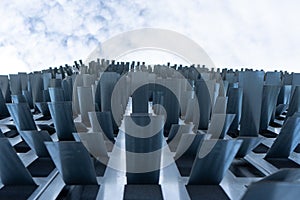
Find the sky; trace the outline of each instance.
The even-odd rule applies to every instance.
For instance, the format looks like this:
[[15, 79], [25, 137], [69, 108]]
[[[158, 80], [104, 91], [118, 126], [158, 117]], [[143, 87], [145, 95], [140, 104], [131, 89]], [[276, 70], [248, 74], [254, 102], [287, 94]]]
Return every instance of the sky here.
[[[22, 71], [28, 72], [49, 67], [54, 67], [66, 64], [72, 64], [74, 60], [85, 59], [96, 48], [106, 40], [120, 33], [136, 29], [148, 27], [153, 28], [161, 28], [175, 31], [188, 37], [198, 43], [207, 53], [217, 67], [239, 68], [243, 67], [261, 69], [266, 71], [279, 70], [286, 70], [292, 72], [300, 72], [300, 1], [296, 0], [191, 0], [116, 0], [22, 0], [0, 0], [0, 74], [7, 74]], [[149, 62], [163, 62], [158, 56], [153, 55]], [[167, 62], [180, 62], [171, 56], [164, 56]], [[142, 60], [143, 56], [136, 58]], [[133, 59], [134, 55], [127, 58]]]

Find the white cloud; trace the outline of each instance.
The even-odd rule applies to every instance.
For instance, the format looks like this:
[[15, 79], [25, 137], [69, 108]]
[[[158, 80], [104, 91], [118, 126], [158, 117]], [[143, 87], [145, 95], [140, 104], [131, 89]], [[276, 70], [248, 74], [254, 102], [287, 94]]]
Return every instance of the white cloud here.
[[[2, 64], [0, 74], [13, 73], [20, 71], [30, 71], [40, 69], [51, 66], [53, 67], [65, 64], [65, 63], [72, 64], [74, 60], [84, 59], [99, 45], [100, 41], [107, 39], [113, 34], [119, 33], [128, 29], [137, 28], [143, 26], [143, 21], [137, 21], [138, 13], [137, 11], [140, 7], [134, 2], [129, 2], [121, 6], [116, 1], [87, 1], [79, 0], [75, 1], [33, 0], [28, 1], [8, 0], [2, 0], [0, 3], [0, 16], [1, 20], [0, 29], [0, 49]], [[132, 13], [128, 16], [126, 12]], [[124, 17], [126, 14], [129, 18]]]
[[298, 66], [300, 62], [300, 28], [298, 21], [299, 16], [298, 11], [300, 2], [296, 0], [281, 1], [277, 0], [226, 0], [222, 1], [216, 0], [205, 1], [195, 0], [191, 1], [181, 0], [162, 0], [158, 1], [138, 0], [124, 0], [120, 1], [108, 0], [46, 0], [42, 1], [38, 0], [19, 1], [15, 0], [0, 0], [0, 16], [1, 20], [0, 27], [0, 56], [2, 64], [0, 74], [9, 72], [4, 70], [5, 65], [12, 73], [14, 70], [21, 71], [25, 68], [29, 70], [51, 66], [57, 66], [80, 59], [85, 59], [100, 42], [121, 32], [144, 27], [153, 27], [170, 29], [184, 34], [196, 41], [205, 49], [217, 66], [226, 67], [252, 67], [263, 68], [267, 70], [280, 69], [294, 71], [300, 71]]

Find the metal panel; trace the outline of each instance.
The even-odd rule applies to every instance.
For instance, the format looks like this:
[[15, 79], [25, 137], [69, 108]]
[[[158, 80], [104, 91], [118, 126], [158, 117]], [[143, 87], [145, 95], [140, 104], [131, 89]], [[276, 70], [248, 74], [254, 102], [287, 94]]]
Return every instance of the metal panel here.
[[0, 138], [0, 152], [1, 150], [0, 157], [0, 175], [2, 184], [7, 185], [35, 185], [35, 184], [30, 174], [23, 164], [22, 162], [13, 149], [11, 145], [8, 140], [4, 138]]
[[39, 157], [48, 157], [50, 156], [48, 152], [44, 143], [44, 142], [49, 141], [47, 142], [52, 141], [52, 140], [48, 132], [46, 131], [41, 131], [34, 130], [30, 131], [20, 131], [20, 134], [22, 137], [30, 147], [36, 154]]
[[127, 116], [124, 118], [125, 130], [126, 135], [125, 136], [126, 160], [127, 184], [158, 184], [159, 178], [161, 158], [161, 152], [163, 136], [163, 116], [150, 116], [147, 114], [136, 114], [131, 116]]
[[209, 148], [213, 147], [209, 153], [205, 157], [200, 157], [202, 152], [200, 150], [194, 162], [191, 173], [188, 183], [190, 185], [218, 185], [221, 181], [239, 149], [242, 143], [242, 140], [220, 140], [216, 141], [210, 140], [206, 140], [202, 142], [202, 147], [204, 151]]
[[49, 153], [64, 181], [68, 185], [97, 185], [96, 174], [89, 153], [81, 142], [45, 142], [45, 144], [49, 152]]
[[7, 107], [19, 131], [24, 130], [37, 130], [35, 123], [33, 119], [33, 116], [27, 103], [20, 103], [16, 104], [7, 104]]
[[290, 154], [296, 147], [300, 141], [300, 133], [299, 135], [300, 129], [300, 118], [296, 117], [289, 117], [286, 122], [282, 128], [280, 133], [267, 153], [266, 158], [288, 158]]
[[72, 109], [72, 102], [48, 102], [48, 106], [53, 120], [57, 135], [60, 141], [61, 140], [74, 140], [72, 133], [77, 131], [76, 130], [75, 125], [73, 120]]
[[261, 109], [260, 122], [260, 131], [262, 130], [266, 130], [268, 127], [275, 109], [279, 93], [280, 87], [281, 86], [271, 85], [265, 85], [263, 88], [262, 105]]
[[255, 72], [247, 71], [243, 73], [242, 80], [243, 84], [242, 86], [243, 90], [242, 111], [240, 127], [240, 136], [258, 136], [259, 130], [260, 121], [260, 117], [262, 102], [263, 88], [264, 72]]

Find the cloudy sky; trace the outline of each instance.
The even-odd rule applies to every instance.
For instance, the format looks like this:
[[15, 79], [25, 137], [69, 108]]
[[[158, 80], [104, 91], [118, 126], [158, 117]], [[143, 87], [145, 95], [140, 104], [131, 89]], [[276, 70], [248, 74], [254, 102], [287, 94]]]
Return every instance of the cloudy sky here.
[[84, 59], [98, 46], [104, 41], [117, 34], [127, 31], [145, 27], [162, 28], [172, 30], [185, 35], [198, 43], [207, 53], [218, 67], [250, 67], [268, 70], [280, 69], [300, 72], [300, 1], [296, 0], [192, 0], [162, 0], [156, 1], [140, 0], [24, 0], [0, 0], [0, 59], [1, 65], [0, 74], [14, 73], [18, 71], [29, 71], [46, 67], [57, 66], [67, 63], [71, 64], [73, 60]]

